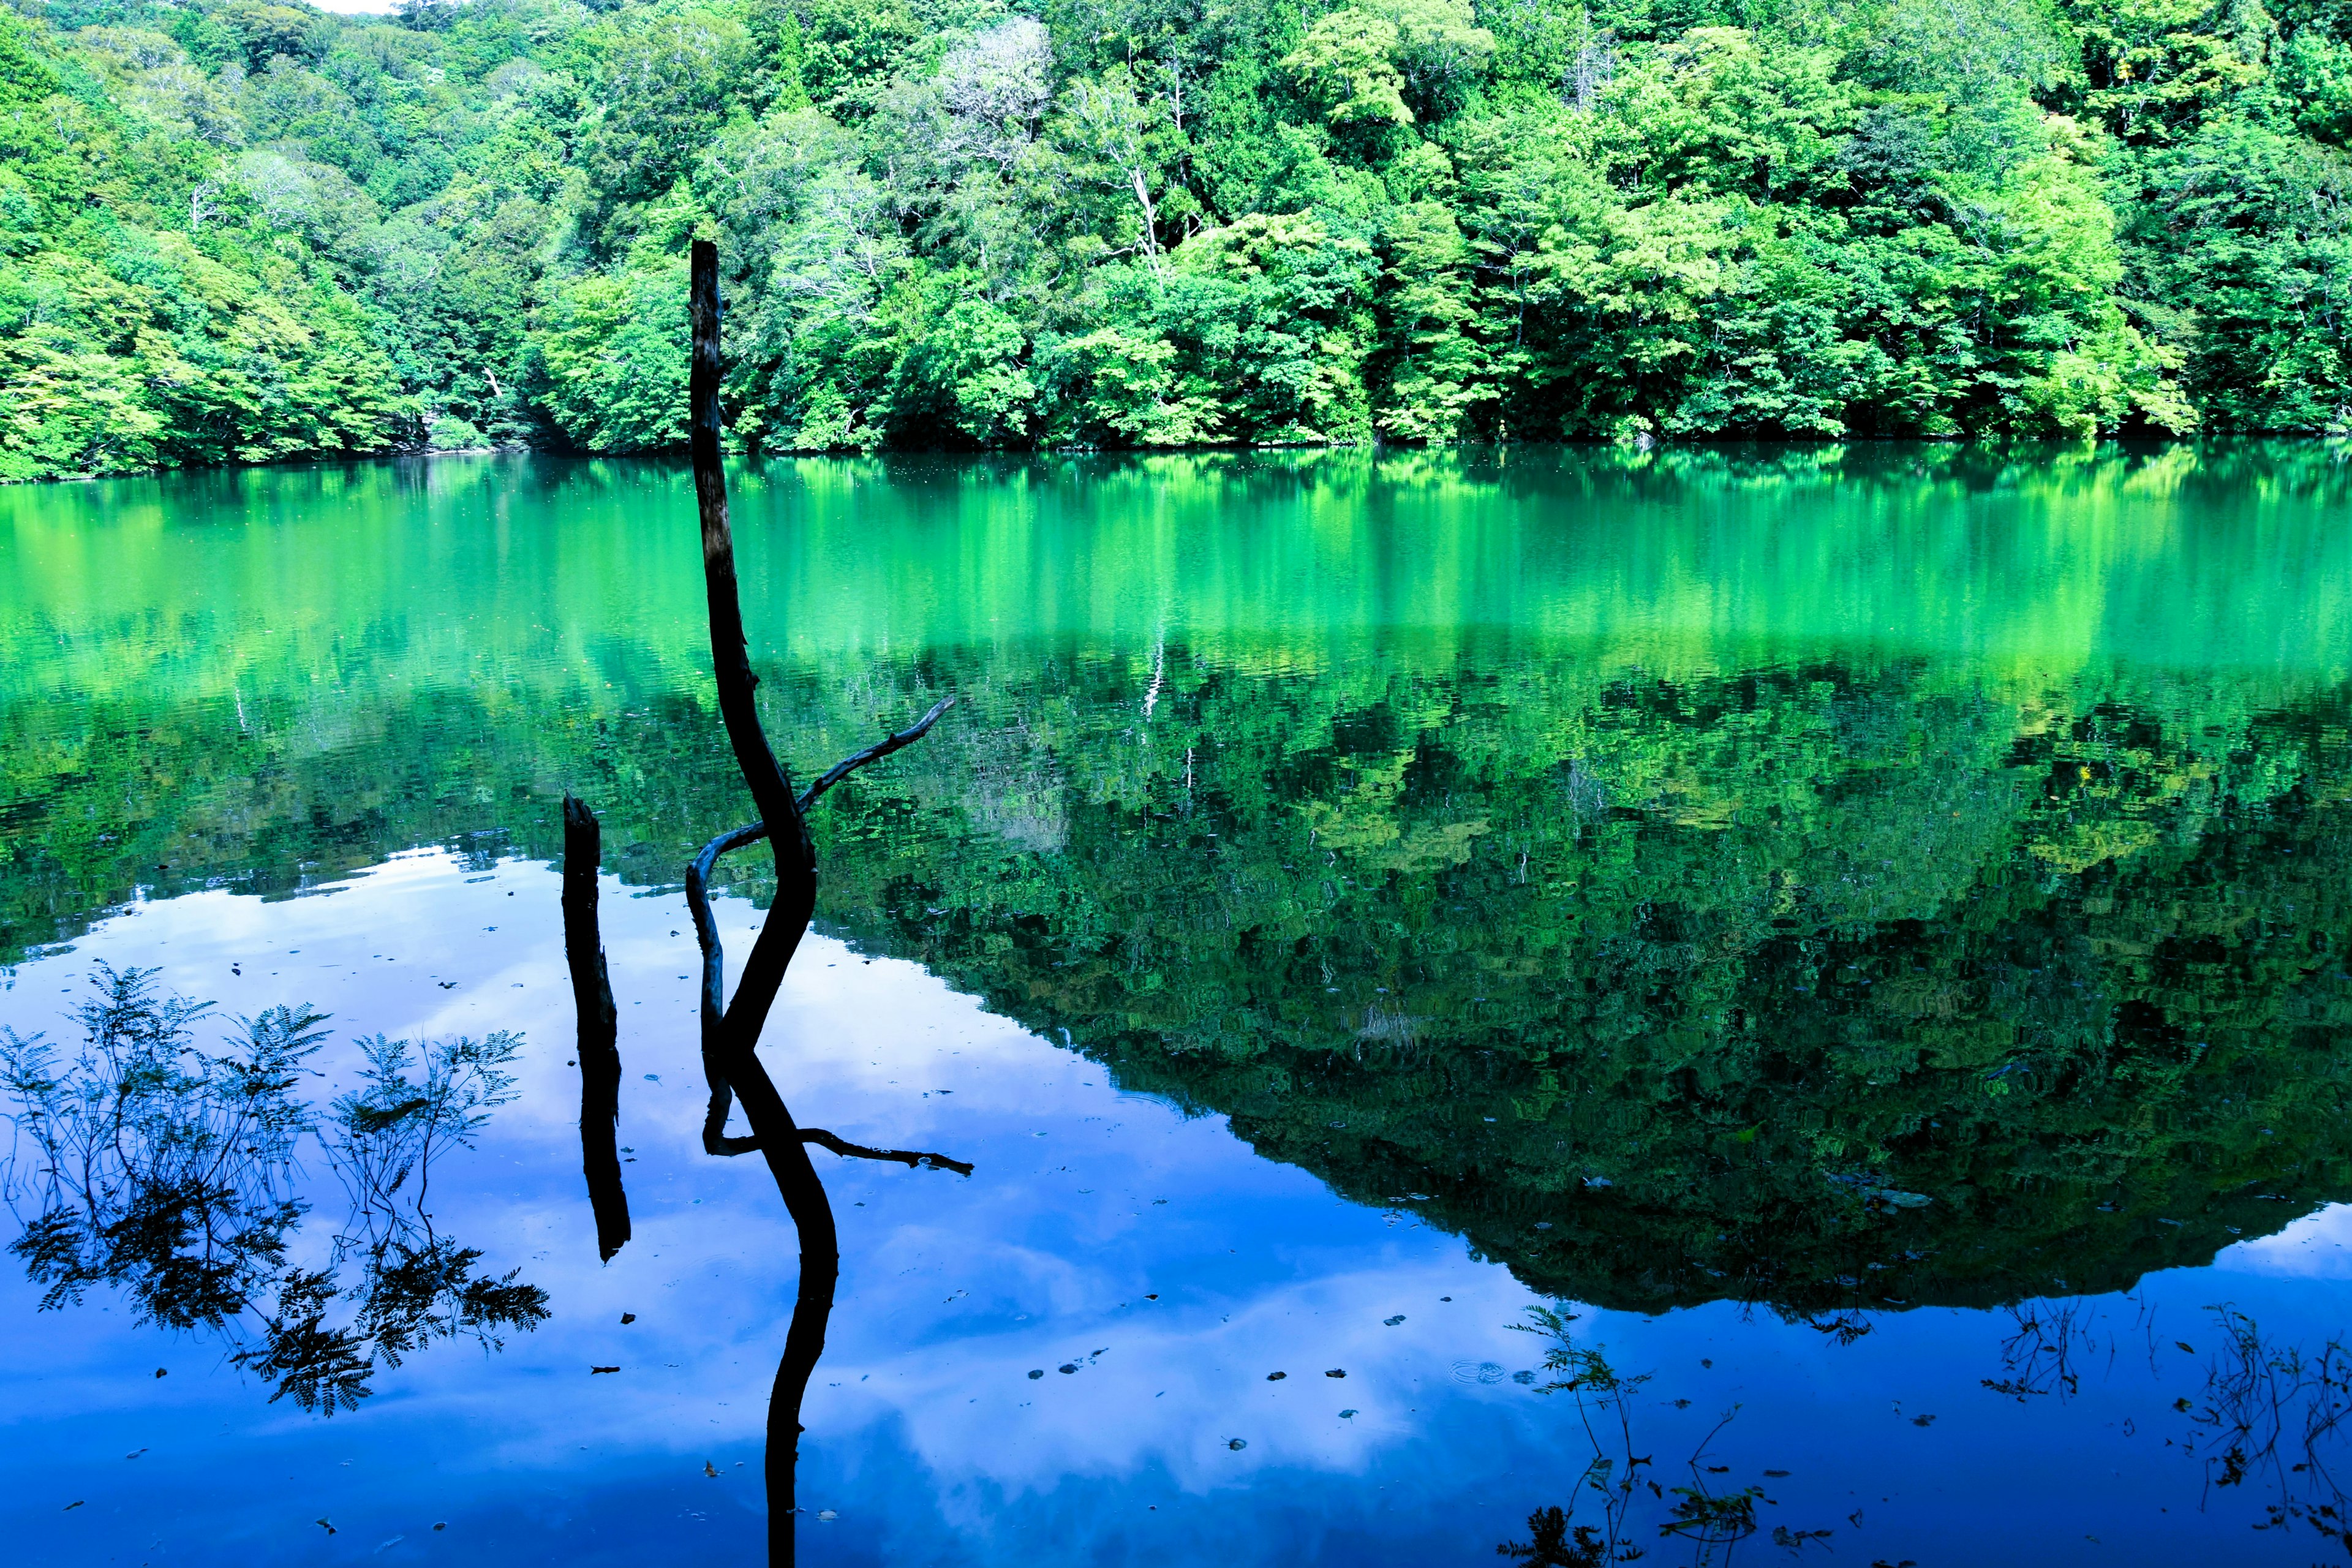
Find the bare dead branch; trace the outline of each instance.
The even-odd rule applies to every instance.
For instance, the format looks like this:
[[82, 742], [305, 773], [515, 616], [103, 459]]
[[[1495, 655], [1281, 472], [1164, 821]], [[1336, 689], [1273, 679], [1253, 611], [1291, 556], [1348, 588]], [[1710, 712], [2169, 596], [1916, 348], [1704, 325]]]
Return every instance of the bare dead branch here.
[[853, 771], [905, 747], [922, 737], [958, 700], [950, 695], [933, 705], [916, 723], [839, 762], [824, 773], [800, 795], [797, 804], [803, 816], [818, 798]]
[[[713, 665], [720, 717], [761, 820], [710, 840], [688, 869], [687, 890], [703, 960], [699, 1014], [705, 1069], [710, 1093], [703, 1142], [711, 1153], [761, 1152], [794, 1223], [800, 1240], [800, 1277], [793, 1311], [770, 1397], [766, 1464], [771, 1568], [789, 1568], [795, 1559], [795, 1480], [802, 1403], [824, 1345], [840, 1272], [835, 1215], [806, 1149], [818, 1141], [839, 1152], [971, 1170], [942, 1156], [866, 1149], [799, 1129], [755, 1051], [768, 1014], [814, 911], [817, 863], [803, 811], [841, 776], [920, 737], [950, 703], [943, 701], [912, 727], [838, 764], [798, 796], [761, 728], [741, 614], [720, 443], [721, 319], [716, 247], [696, 239], [690, 257], [690, 451], [698, 501]], [[777, 887], [731, 1000], [724, 994], [724, 953], [708, 897], [708, 881], [719, 853], [766, 837], [773, 853]], [[751, 1137], [730, 1140], [723, 1131], [730, 1101], [740, 1097]]]
[[800, 1272], [794, 1307], [771, 1394], [766, 1469], [771, 1568], [789, 1568], [795, 1559], [795, 1490], [801, 1405], [824, 1346], [840, 1269], [835, 1216], [788, 1110], [755, 1052], [768, 1011], [814, 910], [815, 858], [793, 789], [761, 726], [742, 620], [720, 447], [720, 308], [716, 247], [696, 239], [690, 256], [690, 449], [698, 500], [714, 672], [722, 722], [773, 851], [779, 889], [753, 945], [731, 1005], [719, 996], [720, 958], [705, 897], [696, 921], [704, 952], [706, 1074], [738, 1096], [794, 1225], [800, 1240]]
[[764, 822], [754, 822], [712, 838], [697, 855], [686, 873], [686, 892], [703, 963], [700, 1016], [702, 1044], [707, 1071], [715, 1065], [715, 1053], [719, 1047], [718, 1033], [726, 1011], [723, 991], [723, 949], [708, 898], [708, 880], [719, 854], [757, 841], [767, 834]]
[[[904, 1150], [885, 1150], [851, 1142], [824, 1129], [802, 1128], [797, 1134], [803, 1142], [822, 1146], [845, 1158], [861, 1158], [903, 1163], [911, 1168], [946, 1169], [969, 1177], [975, 1165], [940, 1153]], [[736, 1138], [714, 1136], [706, 1129], [705, 1152], [730, 1156], [757, 1151], [760, 1142], [756, 1135]]]
[[951, 1170], [961, 1175], [970, 1176], [975, 1167], [970, 1163], [958, 1161], [937, 1152], [878, 1149], [848, 1142], [825, 1130], [803, 1127], [799, 1133], [803, 1142], [820, 1145], [841, 1156], [901, 1163], [912, 1168], [927, 1167]]
[[708, 879], [719, 855], [765, 837], [765, 824], [755, 822], [716, 837], [703, 847], [688, 868], [684, 883], [702, 961], [698, 1014], [702, 1058], [709, 1097], [702, 1142], [707, 1154], [732, 1156], [759, 1150], [758, 1137], [728, 1138], [723, 1130], [735, 1098], [722, 1064], [721, 1031], [725, 1021], [723, 946], [708, 896]]

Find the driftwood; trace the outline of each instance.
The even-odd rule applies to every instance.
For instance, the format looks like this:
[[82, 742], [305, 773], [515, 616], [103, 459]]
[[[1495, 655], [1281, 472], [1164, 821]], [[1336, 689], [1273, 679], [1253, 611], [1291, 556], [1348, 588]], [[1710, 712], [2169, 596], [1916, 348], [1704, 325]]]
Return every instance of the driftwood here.
[[583, 1165], [597, 1231], [600, 1258], [608, 1262], [630, 1238], [630, 1221], [616, 1144], [618, 1098], [623, 1068], [617, 1047], [617, 1019], [597, 921], [600, 824], [585, 804], [567, 794], [563, 803], [564, 839], [562, 901], [566, 957], [577, 1013], [577, 1055], [582, 1084], [581, 1130]]

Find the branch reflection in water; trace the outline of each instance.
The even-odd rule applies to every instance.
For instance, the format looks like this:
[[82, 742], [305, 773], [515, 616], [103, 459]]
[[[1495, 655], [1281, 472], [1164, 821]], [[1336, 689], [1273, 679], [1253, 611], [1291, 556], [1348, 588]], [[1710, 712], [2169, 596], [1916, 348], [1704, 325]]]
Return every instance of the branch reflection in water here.
[[[546, 1293], [510, 1272], [494, 1278], [477, 1271], [482, 1254], [437, 1231], [427, 1205], [432, 1163], [453, 1147], [469, 1147], [493, 1110], [515, 1097], [510, 1065], [521, 1043], [513, 1034], [417, 1043], [378, 1037], [361, 1041], [360, 1088], [336, 1098], [322, 1115], [297, 1091], [327, 1037], [326, 1016], [301, 1004], [238, 1020], [223, 1050], [209, 1053], [195, 1043], [212, 1005], [160, 992], [153, 971], [98, 964], [91, 978], [95, 996], [74, 1011], [84, 1039], [69, 1059], [44, 1037], [0, 1027], [0, 1079], [14, 1132], [0, 1187], [25, 1228], [10, 1248], [44, 1289], [42, 1310], [80, 1303], [93, 1286], [123, 1290], [140, 1324], [225, 1336], [234, 1363], [274, 1383], [272, 1394], [328, 1416], [369, 1396], [373, 1372], [438, 1339], [467, 1338], [497, 1350], [504, 1330], [532, 1330], [548, 1316]], [[298, 1190], [299, 1154], [307, 1137], [322, 1154], [348, 1196], [348, 1215], [329, 1242], [302, 1261], [299, 1232], [311, 1205]]]
[[[854, 771], [920, 740], [954, 701], [939, 701], [914, 723], [840, 761], [796, 795], [760, 722], [740, 607], [719, 440], [719, 304], [715, 247], [698, 239], [692, 247], [691, 437], [714, 669], [722, 723], [760, 819], [711, 838], [688, 868], [686, 888], [702, 959], [699, 1016], [701, 1052], [709, 1095], [703, 1146], [715, 1155], [762, 1154], [800, 1237], [800, 1269], [794, 1309], [771, 1394], [765, 1471], [771, 1563], [781, 1568], [794, 1562], [799, 1416], [808, 1383], [823, 1352], [840, 1269], [837, 1230], [828, 1197], [806, 1151], [813, 1142], [840, 1154], [971, 1173], [971, 1164], [926, 1152], [869, 1148], [818, 1128], [799, 1128], [755, 1052], [767, 1016], [814, 911], [818, 865], [804, 815], [824, 793]], [[567, 953], [580, 1025], [583, 1166], [598, 1223], [600, 1252], [608, 1260], [627, 1238], [626, 1205], [614, 1144], [619, 1069], [614, 1005], [597, 931], [595, 891], [600, 831], [586, 804], [566, 796], [564, 911]], [[721, 854], [765, 839], [772, 848], [776, 889], [730, 1003], [724, 993], [724, 952], [708, 899], [708, 880]], [[737, 1099], [751, 1131], [730, 1139], [724, 1126]]]

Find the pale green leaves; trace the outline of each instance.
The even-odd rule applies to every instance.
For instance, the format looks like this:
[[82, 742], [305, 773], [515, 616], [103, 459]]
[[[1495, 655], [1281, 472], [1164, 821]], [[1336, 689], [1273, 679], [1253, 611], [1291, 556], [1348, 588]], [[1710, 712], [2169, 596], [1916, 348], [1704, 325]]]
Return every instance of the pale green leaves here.
[[1347, 6], [1322, 16], [1283, 63], [1323, 102], [1331, 124], [1376, 123], [1412, 124], [1417, 117], [1408, 100], [1428, 101], [1482, 71], [1496, 49], [1494, 34], [1476, 26], [1468, 0], [1376, 0], [1371, 4]]
[[678, 264], [657, 270], [583, 277], [559, 294], [549, 310], [547, 325], [536, 340], [550, 381], [545, 404], [573, 443], [592, 451], [627, 452], [679, 444], [685, 441], [688, 368], [685, 268]]

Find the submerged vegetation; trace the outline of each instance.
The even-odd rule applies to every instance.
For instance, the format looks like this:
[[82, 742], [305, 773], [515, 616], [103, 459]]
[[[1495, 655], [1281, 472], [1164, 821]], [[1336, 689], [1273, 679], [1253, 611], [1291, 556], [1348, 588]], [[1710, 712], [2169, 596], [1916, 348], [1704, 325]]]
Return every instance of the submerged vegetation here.
[[0, 474], [14, 479], [331, 454], [524, 443], [615, 453], [685, 444], [685, 247], [715, 237], [732, 299], [726, 402], [734, 443], [752, 450], [1785, 437], [2333, 431], [2347, 424], [2352, 11], [2326, 0], [2260, 6], [2137, 0], [1322, 0], [1298, 8], [1220, 0], [408, 0], [398, 17], [341, 17], [275, 0], [11, 0], [0, 20]]

